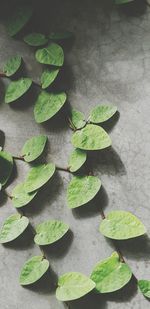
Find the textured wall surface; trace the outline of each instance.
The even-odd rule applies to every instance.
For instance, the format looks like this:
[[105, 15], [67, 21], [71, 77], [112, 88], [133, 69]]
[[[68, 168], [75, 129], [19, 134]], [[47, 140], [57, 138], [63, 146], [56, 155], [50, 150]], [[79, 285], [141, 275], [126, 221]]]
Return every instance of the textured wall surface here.
[[[99, 208], [103, 207], [106, 214], [111, 210], [125, 210], [130, 211], [137, 215], [146, 226], [148, 235], [150, 235], [149, 217], [150, 213], [150, 173], [149, 169], [150, 147], [150, 27], [150, 9], [139, 11], [135, 16], [123, 13], [108, 5], [102, 5], [102, 1], [84, 0], [80, 1], [66, 0], [60, 1], [56, 0], [49, 5], [49, 9], [42, 10], [39, 17], [39, 29], [45, 24], [48, 30], [62, 29], [69, 29], [75, 33], [75, 39], [72, 45], [65, 48], [66, 52], [65, 79], [63, 79], [61, 85], [67, 89], [70, 103], [88, 116], [90, 109], [98, 103], [113, 103], [117, 105], [121, 116], [106, 127], [110, 133], [112, 140], [112, 148], [104, 152], [99, 152], [95, 154], [94, 166], [95, 174], [101, 178], [103, 185], [97, 204], [91, 203], [85, 207], [72, 211], [66, 208], [66, 188], [71, 176], [63, 172], [59, 172], [43, 191], [39, 198], [34, 201], [31, 206], [26, 207], [26, 213], [34, 225], [45, 219], [52, 218], [61, 219], [69, 223], [72, 231], [62, 242], [51, 247], [47, 251], [51, 267], [51, 276], [44, 276], [42, 280], [31, 288], [22, 288], [17, 281], [22, 264], [33, 255], [39, 253], [39, 249], [34, 243], [30, 234], [26, 233], [19, 239], [9, 245], [0, 247], [0, 308], [5, 309], [63, 309], [64, 305], [56, 301], [53, 283], [59, 275], [69, 271], [79, 271], [89, 275], [95, 263], [111, 254], [114, 249], [109, 242], [98, 231], [100, 220]], [[63, 113], [50, 122], [44, 125], [37, 125], [33, 118], [33, 110], [34, 96], [29, 97], [27, 101], [14, 106], [4, 105], [3, 100], [3, 91], [6, 81], [0, 81], [0, 88], [1, 103], [0, 108], [0, 128], [5, 134], [5, 149], [17, 156], [27, 138], [40, 133], [46, 133], [49, 138], [48, 160], [65, 167], [72, 148], [70, 141], [72, 133], [63, 119]], [[133, 309], [149, 308], [149, 302], [139, 293], [134, 280], [118, 293], [101, 296], [90, 295], [71, 304], [71, 309]], [[120, 242], [120, 247], [127, 261], [139, 279], [150, 279], [150, 238], [146, 236], [130, 241]], [[41, 73], [41, 67], [35, 62], [33, 50], [20, 41], [9, 38], [1, 21], [0, 28], [0, 66], [2, 66], [9, 56], [18, 54], [22, 56], [33, 79], [37, 80]], [[21, 180], [25, 177], [29, 166], [22, 162], [16, 161], [17, 171], [14, 175], [14, 180], [9, 187], [9, 192]], [[2, 200], [0, 206], [0, 224], [6, 217], [15, 212], [10, 201]]]

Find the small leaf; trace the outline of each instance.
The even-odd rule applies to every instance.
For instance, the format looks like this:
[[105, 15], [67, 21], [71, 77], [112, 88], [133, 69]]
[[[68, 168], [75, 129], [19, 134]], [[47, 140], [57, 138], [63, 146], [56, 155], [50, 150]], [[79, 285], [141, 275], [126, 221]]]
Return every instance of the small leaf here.
[[148, 280], [139, 280], [138, 283], [139, 288], [141, 292], [145, 297], [150, 298], [150, 281]]
[[68, 207], [71, 208], [75, 208], [87, 203], [91, 200], [93, 199], [100, 189], [101, 185], [101, 183], [100, 179], [94, 176], [74, 176], [70, 183], [69, 184], [67, 191], [67, 197]]
[[104, 219], [100, 225], [100, 232], [105, 236], [109, 238], [119, 240], [123, 240], [132, 238], [140, 236], [146, 233], [146, 230], [144, 226], [138, 218], [131, 213], [126, 211], [112, 211], [107, 215], [106, 219]]
[[29, 285], [34, 283], [37, 281], [45, 274], [49, 267], [49, 261], [41, 256], [33, 256], [35, 257], [30, 258], [24, 265], [21, 271], [20, 278], [20, 280], [19, 281], [21, 285]]
[[6, 90], [5, 97], [5, 103], [10, 103], [20, 98], [21, 97], [28, 91], [32, 84], [32, 80], [29, 78], [20, 78], [19, 80], [15, 81], [11, 81]]
[[51, 65], [61, 67], [63, 65], [64, 61], [64, 53], [62, 48], [58, 44], [52, 43], [47, 47], [42, 49], [37, 50], [35, 55], [36, 59], [39, 63]]
[[40, 224], [36, 227], [36, 233], [37, 233], [34, 238], [35, 243], [41, 246], [42, 245], [48, 245], [53, 243], [57, 241], [64, 236], [67, 232], [69, 228], [70, 227], [66, 224], [60, 221], [52, 220], [54, 221], [47, 221]]
[[76, 272], [70, 272], [61, 276], [58, 281], [58, 287], [56, 291], [56, 298], [61, 301], [69, 301], [81, 298], [82, 297], [87, 294], [95, 288], [95, 283], [90, 279], [84, 275], [80, 273]]
[[42, 89], [44, 89], [48, 87], [53, 83], [57, 76], [59, 72], [59, 69], [53, 69], [49, 70], [47, 69], [42, 73], [41, 80]]
[[24, 38], [24, 42], [31, 46], [40, 46], [45, 45], [48, 41], [48, 40], [44, 34], [34, 32], [32, 33], [31, 33], [25, 36]]
[[4, 151], [0, 151], [0, 182], [3, 187], [7, 182], [11, 175], [13, 167], [13, 159], [10, 153]]
[[30, 170], [24, 183], [24, 187], [26, 192], [32, 192], [38, 189], [44, 185], [44, 184], [48, 182], [53, 175], [55, 171], [55, 165], [51, 163], [47, 164], [40, 164], [35, 166]]
[[62, 32], [52, 32], [49, 36], [50, 39], [53, 40], [57, 40], [55, 41], [60, 40], [69, 39], [73, 37], [73, 33], [69, 31], [66, 31]]
[[117, 111], [117, 107], [112, 105], [99, 105], [92, 109], [92, 111], [90, 113], [90, 119], [89, 117], [90, 122], [95, 123], [101, 123], [106, 121], [112, 117]]
[[25, 25], [28, 22], [32, 15], [32, 9], [31, 5], [27, 4], [23, 4], [22, 6], [17, 6], [15, 10], [9, 17], [9, 19], [7, 23], [7, 27], [9, 35], [12, 36], [16, 35]]
[[90, 124], [87, 125], [82, 129], [75, 132], [72, 137], [72, 143], [74, 147], [79, 148], [85, 150], [98, 150], [106, 148], [110, 146], [111, 144], [111, 140], [109, 136], [104, 129], [96, 125]]
[[29, 222], [28, 218], [19, 214], [15, 214], [8, 217], [5, 221], [1, 229], [0, 234], [0, 243], [5, 243], [10, 242], [15, 239], [22, 234], [27, 227], [29, 223]]
[[81, 166], [85, 163], [87, 156], [86, 152], [82, 150], [78, 149], [75, 149], [71, 154], [69, 158], [69, 169], [71, 172], [75, 172], [80, 169]]
[[40, 136], [35, 136], [26, 141], [22, 149], [21, 154], [26, 162], [31, 162], [38, 158], [42, 153], [45, 147], [47, 139], [47, 136], [43, 135], [38, 135]]
[[77, 129], [80, 129], [84, 127], [86, 123], [85, 119], [84, 114], [74, 109], [72, 109], [71, 112], [70, 119], [69, 117], [71, 125]]
[[17, 72], [20, 67], [22, 62], [22, 58], [19, 56], [14, 56], [16, 57], [11, 57], [6, 63], [3, 70], [6, 75], [7, 77], [8, 75], [8, 77], [13, 75]]
[[130, 280], [132, 276], [132, 274], [131, 270], [127, 264], [120, 261], [119, 257], [116, 251], [110, 257], [98, 263], [95, 267], [91, 275], [91, 279], [96, 283], [96, 291], [100, 293], [108, 293], [116, 291], [120, 289], [126, 285]]
[[60, 93], [49, 93], [45, 91], [42, 91], [39, 95], [35, 104], [34, 111], [34, 113], [35, 119], [37, 123], [41, 123], [46, 121], [52, 118], [62, 107], [66, 101], [66, 95], [64, 92]]
[[24, 183], [21, 183], [19, 184], [13, 189], [12, 194], [12, 202], [14, 207], [19, 208], [24, 206], [28, 204], [29, 204], [30, 201], [34, 198], [37, 193], [37, 191], [32, 192], [30, 193], [26, 192], [25, 188]]

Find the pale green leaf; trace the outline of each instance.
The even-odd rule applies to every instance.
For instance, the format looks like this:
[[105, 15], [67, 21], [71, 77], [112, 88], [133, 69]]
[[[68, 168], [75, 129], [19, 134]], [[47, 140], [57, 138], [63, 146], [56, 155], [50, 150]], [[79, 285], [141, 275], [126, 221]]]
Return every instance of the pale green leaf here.
[[141, 292], [145, 297], [150, 298], [150, 281], [148, 280], [139, 280], [138, 283], [139, 288]]
[[47, 221], [40, 224], [36, 227], [36, 234], [34, 238], [35, 243], [39, 245], [48, 245], [53, 243], [57, 241], [64, 236], [67, 232], [69, 228], [70, 227], [66, 224], [60, 221], [52, 220], [54, 221]]
[[96, 123], [101, 123], [106, 121], [112, 117], [117, 111], [117, 107], [113, 105], [99, 105], [95, 107], [91, 110], [89, 120], [91, 121], [89, 122]]
[[55, 41], [56, 39], [56, 41], [59, 40], [69, 39], [73, 37], [73, 33], [69, 31], [66, 31], [62, 32], [52, 32], [49, 36], [50, 39]]
[[29, 223], [29, 222], [28, 218], [19, 214], [15, 214], [10, 216], [5, 220], [5, 221], [1, 229], [0, 234], [0, 243], [5, 243], [13, 241], [15, 239], [21, 235], [27, 227]]
[[39, 63], [51, 65], [61, 67], [63, 65], [64, 61], [64, 53], [62, 47], [55, 43], [52, 43], [48, 45], [48, 47], [37, 50], [35, 55], [36, 59]]
[[75, 132], [72, 137], [72, 143], [74, 147], [79, 148], [85, 150], [100, 150], [109, 147], [111, 144], [111, 140], [109, 136], [104, 129], [96, 125], [90, 124], [88, 124], [82, 129]]
[[42, 153], [45, 147], [47, 139], [47, 136], [43, 135], [38, 135], [33, 137], [28, 140], [27, 140], [22, 149], [21, 154], [26, 162], [31, 162], [38, 158]]
[[78, 149], [75, 149], [71, 154], [69, 158], [69, 169], [71, 172], [75, 172], [80, 169], [81, 166], [85, 163], [87, 156], [86, 152], [82, 150]]
[[24, 42], [31, 46], [40, 46], [45, 45], [48, 41], [48, 40], [44, 34], [34, 32], [32, 33], [31, 33], [25, 36], [24, 38]]
[[94, 268], [91, 275], [91, 279], [95, 282], [96, 286], [96, 291], [100, 293], [108, 293], [116, 291], [120, 289], [126, 285], [130, 280], [132, 276], [132, 274], [131, 270], [127, 264], [120, 261], [119, 257], [116, 251], [110, 257], [98, 263]]
[[31, 258], [24, 264], [24, 265], [21, 271], [20, 277], [19, 281], [21, 285], [29, 285], [34, 283], [37, 281], [45, 274], [49, 267], [49, 261], [42, 256], [35, 256]]
[[17, 72], [21, 65], [22, 61], [22, 60], [21, 56], [13, 56], [15, 57], [11, 57], [6, 63], [3, 70], [6, 75], [7, 77], [8, 75], [8, 77], [13, 75]]
[[105, 236], [109, 238], [119, 240], [123, 240], [137, 237], [142, 235], [146, 233], [146, 230], [144, 226], [138, 218], [131, 213], [130, 212], [117, 210], [118, 211], [113, 211], [109, 213], [105, 219], [101, 222], [100, 227], [100, 232]]
[[58, 287], [56, 291], [56, 298], [61, 301], [69, 301], [81, 298], [82, 297], [87, 294], [95, 288], [95, 284], [91, 279], [80, 273], [76, 272], [70, 272], [61, 276], [58, 281]]
[[20, 78], [19, 80], [15, 81], [11, 81], [6, 90], [5, 97], [5, 103], [10, 103], [20, 98], [21, 97], [28, 91], [32, 84], [32, 80], [29, 78]]
[[43, 71], [41, 78], [41, 83], [42, 89], [44, 89], [48, 87], [53, 83], [57, 76], [59, 72], [59, 69], [47, 69]]
[[94, 176], [74, 176], [70, 183], [69, 183], [67, 191], [67, 199], [68, 207], [70, 208], [74, 208], [78, 207], [87, 203], [91, 200], [93, 199], [100, 189], [101, 185], [101, 183], [100, 179]]
[[7, 182], [11, 175], [13, 167], [13, 159], [10, 153], [4, 151], [0, 151], [0, 182], [3, 187]]
[[17, 185], [13, 190], [11, 196], [12, 194], [12, 202], [14, 207], [19, 208], [25, 206], [31, 202], [37, 193], [37, 191], [31, 192], [30, 193], [26, 192], [25, 186], [24, 183], [21, 183]]
[[70, 118], [69, 116], [70, 123], [73, 128], [80, 129], [84, 127], [86, 123], [84, 114], [79, 111], [78, 111], [74, 109], [71, 110]]

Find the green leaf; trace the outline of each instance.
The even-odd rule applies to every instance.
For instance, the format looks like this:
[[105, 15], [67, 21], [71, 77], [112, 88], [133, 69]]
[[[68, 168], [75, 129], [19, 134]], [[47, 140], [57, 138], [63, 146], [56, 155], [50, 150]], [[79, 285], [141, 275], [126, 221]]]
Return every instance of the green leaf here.
[[138, 283], [139, 288], [141, 292], [145, 297], [150, 298], [150, 281], [148, 280], [139, 280]]
[[47, 136], [43, 135], [38, 135], [33, 137], [28, 140], [27, 140], [22, 149], [21, 154], [26, 162], [31, 162], [38, 158], [42, 153], [45, 147], [47, 140]]
[[104, 129], [96, 125], [90, 124], [87, 125], [82, 129], [75, 132], [72, 137], [72, 143], [74, 147], [79, 148], [85, 150], [100, 150], [109, 147], [111, 144], [111, 140], [109, 136]]
[[29, 78], [20, 78], [19, 80], [15, 81], [11, 81], [6, 90], [5, 97], [5, 103], [10, 103], [18, 99], [22, 96], [28, 91], [32, 84], [32, 80]]
[[80, 273], [76, 272], [70, 272], [61, 276], [58, 281], [58, 287], [56, 291], [56, 298], [61, 301], [69, 301], [81, 298], [82, 297], [87, 294], [95, 288], [95, 284], [91, 279]]
[[116, 251], [110, 257], [98, 263], [93, 270], [93, 271], [91, 275], [91, 279], [96, 283], [96, 291], [100, 293], [108, 293], [116, 291], [120, 289], [126, 285], [130, 280], [132, 276], [132, 274], [131, 270], [127, 264], [120, 261], [119, 257]]
[[73, 37], [73, 33], [69, 31], [66, 31], [62, 32], [52, 32], [49, 36], [50, 39], [53, 40], [57, 40], [55, 41], [60, 40], [69, 39]]
[[60, 221], [52, 220], [54, 221], [47, 221], [40, 224], [36, 227], [36, 233], [37, 233], [34, 238], [35, 243], [39, 245], [48, 245], [53, 243], [57, 241], [65, 235], [69, 229], [69, 226], [66, 224]]
[[49, 93], [45, 91], [42, 91], [39, 95], [35, 104], [34, 111], [34, 113], [35, 119], [37, 123], [41, 123], [46, 121], [52, 118], [62, 107], [66, 101], [67, 96], [66, 95], [64, 92], [58, 93]]
[[30, 170], [24, 183], [24, 187], [26, 192], [32, 192], [38, 189], [44, 185], [44, 184], [48, 182], [53, 175], [55, 171], [55, 165], [51, 163], [47, 164], [40, 164], [35, 166]]
[[61, 67], [63, 65], [64, 61], [64, 54], [63, 49], [59, 45], [55, 43], [51, 43], [48, 47], [41, 49], [37, 50], [35, 55], [36, 59], [39, 63], [51, 65]]
[[44, 34], [34, 32], [32, 33], [31, 33], [25, 36], [24, 38], [24, 42], [31, 46], [40, 46], [45, 45], [48, 41], [48, 40]]
[[12, 194], [12, 202], [14, 207], [19, 208], [24, 206], [28, 204], [29, 204], [30, 201], [34, 198], [37, 193], [37, 191], [32, 192], [30, 193], [26, 192], [25, 186], [24, 183], [21, 183], [17, 185], [13, 190], [11, 196]]
[[132, 214], [132, 213], [126, 211], [122, 211], [116, 210], [118, 211], [114, 211], [110, 212], [100, 225], [100, 232], [105, 236], [109, 238], [119, 240], [123, 240], [137, 237], [142, 235], [146, 233], [146, 230], [144, 226], [139, 219]]
[[41, 256], [33, 256], [35, 257], [30, 258], [24, 265], [21, 271], [20, 278], [20, 280], [19, 281], [21, 285], [29, 285], [34, 283], [37, 281], [45, 274], [49, 267], [49, 261]]
[[69, 118], [71, 126], [72, 126], [72, 128], [80, 129], [84, 127], [86, 123], [85, 119], [84, 114], [74, 109], [72, 109], [71, 112], [70, 118]]
[[100, 189], [101, 185], [101, 183], [100, 179], [94, 176], [74, 176], [70, 183], [69, 184], [67, 191], [67, 199], [68, 207], [71, 208], [75, 208], [87, 203], [91, 200], [93, 199]]
[[42, 74], [41, 79], [41, 83], [42, 89], [44, 89], [48, 87], [53, 83], [57, 76], [59, 72], [59, 69], [50, 69], [52, 70], [46, 69]]
[[19, 56], [13, 56], [15, 57], [11, 57], [6, 63], [3, 70], [6, 75], [7, 77], [8, 75], [8, 77], [13, 75], [17, 72], [20, 67], [22, 62], [22, 58]]
[[13, 167], [13, 159], [10, 153], [4, 151], [0, 151], [0, 182], [3, 187], [7, 182], [11, 175]]
[[133, 1], [135, 0], [115, 0], [115, 4], [123, 4], [128, 3]]
[[29, 222], [28, 218], [19, 214], [15, 214], [10, 216], [9, 216], [5, 221], [1, 229], [0, 234], [0, 243], [5, 243], [10, 242], [15, 239], [23, 233], [27, 227], [29, 223]]
[[90, 111], [90, 116], [89, 118], [90, 122], [95, 123], [101, 123], [106, 121], [112, 117], [117, 111], [117, 107], [112, 105], [99, 105], [92, 109], [91, 113]]
[[79, 149], [75, 149], [71, 154], [69, 158], [69, 169], [71, 172], [75, 172], [80, 169], [80, 168], [85, 162], [87, 158], [87, 155], [85, 151]]
[[32, 9], [31, 5], [27, 4], [23, 4], [23, 5], [19, 7], [17, 6], [15, 10], [9, 17], [9, 19], [7, 23], [7, 29], [10, 36], [13, 36], [17, 34], [25, 25], [28, 22], [32, 15]]

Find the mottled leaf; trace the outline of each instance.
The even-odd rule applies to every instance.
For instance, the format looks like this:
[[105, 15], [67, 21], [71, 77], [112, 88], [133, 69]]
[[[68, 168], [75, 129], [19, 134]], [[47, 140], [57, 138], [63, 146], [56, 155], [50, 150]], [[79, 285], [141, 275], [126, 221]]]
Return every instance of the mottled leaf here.
[[10, 103], [20, 98], [21, 97], [28, 91], [32, 84], [32, 80], [29, 78], [20, 78], [19, 80], [15, 81], [11, 81], [6, 90], [5, 97], [5, 103]]
[[55, 41], [60, 40], [69, 39], [73, 37], [73, 33], [69, 31], [66, 31], [62, 32], [52, 32], [49, 36], [50, 39], [53, 40], [57, 40]]
[[48, 47], [37, 50], [35, 55], [36, 59], [39, 63], [51, 65], [60, 67], [61, 66], [63, 65], [64, 61], [64, 53], [62, 47], [57, 44], [53, 43], [52, 43], [48, 45]]
[[99, 105], [95, 107], [91, 110], [89, 120], [91, 121], [89, 122], [96, 123], [101, 123], [106, 121], [112, 117], [117, 111], [117, 107], [113, 105]]
[[85, 163], [87, 156], [86, 152], [82, 150], [78, 149], [75, 149], [71, 154], [69, 158], [69, 169], [71, 172], [75, 172], [80, 169], [81, 166]]
[[28, 218], [19, 214], [15, 214], [10, 216], [5, 220], [5, 221], [1, 229], [0, 234], [0, 243], [5, 243], [10, 242], [15, 239], [22, 234], [27, 227], [29, 223], [29, 222]]
[[10, 153], [4, 151], [0, 151], [0, 182], [3, 187], [7, 182], [9, 178], [11, 175], [13, 167], [13, 159]]
[[145, 297], [150, 298], [150, 281], [148, 280], [139, 280], [138, 283], [139, 288], [141, 292]]
[[8, 75], [8, 77], [13, 75], [17, 72], [20, 67], [22, 62], [22, 58], [19, 56], [13, 56], [15, 57], [11, 57], [6, 63], [3, 70], [6, 75], [7, 77]]
[[47, 245], [51, 244], [55, 242], [64, 236], [67, 232], [69, 228], [70, 227], [66, 224], [60, 221], [52, 220], [54, 221], [47, 221], [40, 224], [36, 227], [36, 233], [34, 240], [36, 244], [41, 245]]
[[44, 89], [48, 87], [53, 83], [57, 76], [59, 72], [59, 69], [46, 69], [42, 74], [41, 79], [41, 83], [42, 89]]
[[14, 207], [19, 208], [24, 206], [28, 204], [29, 204], [30, 201], [34, 198], [37, 193], [37, 191], [31, 192], [30, 193], [26, 192], [25, 186], [24, 183], [21, 183], [17, 185], [13, 190], [11, 196], [12, 194], [12, 202]]
[[28, 140], [27, 140], [22, 149], [21, 154], [26, 162], [31, 162], [38, 158], [42, 153], [45, 147], [47, 139], [47, 136], [43, 135], [38, 135], [33, 137]]
[[48, 40], [44, 34], [34, 32], [32, 33], [31, 33], [25, 36], [24, 39], [25, 43], [26, 43], [31, 46], [40, 46], [45, 45], [48, 41]]
[[20, 281], [19, 279], [21, 285], [29, 285], [34, 283], [37, 281], [45, 274], [49, 267], [49, 261], [42, 256], [33, 256], [35, 257], [30, 258], [24, 265], [21, 271], [20, 277]]
[[80, 129], [84, 127], [86, 122], [85, 119], [84, 114], [79, 111], [78, 111], [74, 109], [72, 109], [71, 112], [69, 120], [70, 120], [70, 123], [73, 128]]

